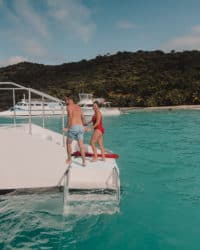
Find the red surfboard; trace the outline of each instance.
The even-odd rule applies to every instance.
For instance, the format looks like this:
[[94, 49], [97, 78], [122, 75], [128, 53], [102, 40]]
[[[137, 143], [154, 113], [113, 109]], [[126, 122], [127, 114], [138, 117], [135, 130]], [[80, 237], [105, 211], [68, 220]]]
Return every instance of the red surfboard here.
[[[118, 159], [119, 157], [119, 155], [118, 154], [110, 153], [105, 153], [105, 157], [107, 158], [111, 158]], [[75, 151], [77, 152], [72, 153], [72, 156], [78, 157], [82, 155], [81, 154], [80, 151]], [[95, 155], [92, 153], [86, 152], [85, 155], [87, 157], [92, 157]], [[102, 157], [102, 154], [97, 154], [98, 157]]]

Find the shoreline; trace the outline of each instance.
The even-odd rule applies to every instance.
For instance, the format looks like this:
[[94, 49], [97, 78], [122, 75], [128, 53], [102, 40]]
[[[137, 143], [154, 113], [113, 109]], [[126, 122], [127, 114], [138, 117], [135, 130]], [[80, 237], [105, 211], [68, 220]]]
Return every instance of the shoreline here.
[[154, 110], [200, 110], [200, 105], [177, 105], [175, 106], [164, 106], [148, 107], [125, 107], [119, 108], [122, 112], [125, 111], [143, 110], [151, 110], [149, 111]]

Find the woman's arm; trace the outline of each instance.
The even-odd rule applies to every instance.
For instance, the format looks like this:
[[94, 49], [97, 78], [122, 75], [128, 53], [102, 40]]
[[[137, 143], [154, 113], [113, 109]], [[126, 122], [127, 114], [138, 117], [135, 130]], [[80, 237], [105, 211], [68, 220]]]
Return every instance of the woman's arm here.
[[84, 126], [88, 126], [91, 122], [92, 124], [92, 119], [84, 124], [86, 125]]

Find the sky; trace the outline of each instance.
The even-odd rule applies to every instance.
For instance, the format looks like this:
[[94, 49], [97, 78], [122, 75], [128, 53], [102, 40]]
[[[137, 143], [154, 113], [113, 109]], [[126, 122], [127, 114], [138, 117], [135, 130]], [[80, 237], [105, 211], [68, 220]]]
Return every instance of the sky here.
[[114, 54], [120, 51], [127, 51], [134, 52], [140, 50], [148, 51], [157, 50], [169, 51], [200, 50], [200, 1], [196, 0], [86, 0], [0, 0], [0, 67], [26, 61], [51, 65], [56, 65], [71, 62], [76, 62], [84, 59], [88, 60], [94, 58], [99, 55]]

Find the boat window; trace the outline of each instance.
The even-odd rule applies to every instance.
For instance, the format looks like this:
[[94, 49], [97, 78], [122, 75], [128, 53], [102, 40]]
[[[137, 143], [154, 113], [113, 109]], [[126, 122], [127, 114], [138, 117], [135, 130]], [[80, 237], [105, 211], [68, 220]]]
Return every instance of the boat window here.
[[41, 106], [41, 104], [37, 103], [36, 102], [36, 106]]
[[109, 102], [104, 102], [102, 106], [103, 107], [107, 108], [105, 107], [110, 108], [111, 108], [111, 103]]
[[45, 103], [44, 106], [48, 106], [49, 105]]

